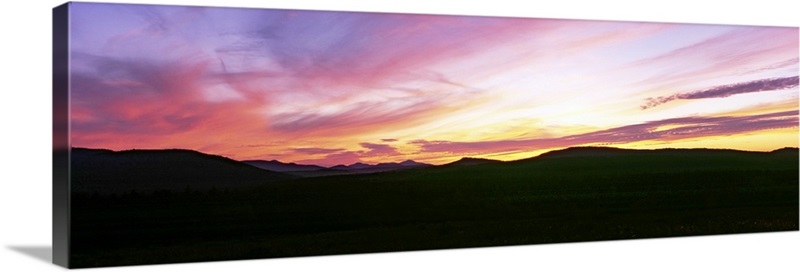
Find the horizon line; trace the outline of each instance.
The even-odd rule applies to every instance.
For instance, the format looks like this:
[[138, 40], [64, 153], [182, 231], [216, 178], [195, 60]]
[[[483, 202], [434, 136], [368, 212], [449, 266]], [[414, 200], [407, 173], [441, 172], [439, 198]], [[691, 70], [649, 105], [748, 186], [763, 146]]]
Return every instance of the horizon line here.
[[205, 155], [218, 156], [239, 162], [252, 161], [274, 161], [285, 164], [292, 164], [310, 166], [316, 166], [326, 168], [332, 168], [338, 166], [350, 166], [358, 164], [363, 164], [371, 166], [376, 166], [380, 164], [387, 164], [391, 163], [398, 164], [408, 161], [435, 166], [441, 166], [451, 164], [466, 159], [478, 159], [495, 161], [500, 162], [512, 162], [530, 159], [537, 158], [550, 153], [579, 148], [591, 148], [621, 150], [644, 151], [673, 150], [707, 150], [730, 151], [756, 153], [771, 153], [779, 150], [788, 149], [800, 149], [800, 146], [787, 146], [767, 151], [729, 148], [705, 148], [701, 147], [691, 148], [678, 148], [674, 147], [656, 148], [646, 149], [648, 148], [625, 148], [609, 146], [595, 145], [576, 145], [547, 151], [535, 156], [520, 159], [508, 160], [495, 159], [476, 156], [465, 156], [453, 161], [441, 164], [437, 164], [421, 162], [411, 159], [402, 160], [398, 162], [381, 162], [373, 164], [367, 162], [359, 161], [349, 164], [337, 164], [329, 166], [314, 164], [305, 164], [294, 161], [287, 162], [276, 159], [251, 159], [241, 160], [232, 158], [224, 155], [204, 152], [199, 150], [182, 148], [163, 148], [159, 149], [141, 148], [122, 149], [116, 150], [108, 148], [95, 148], [70, 146], [70, 150], [75, 149], [97, 150], [115, 152], [142, 151], [187, 151], [200, 153]]

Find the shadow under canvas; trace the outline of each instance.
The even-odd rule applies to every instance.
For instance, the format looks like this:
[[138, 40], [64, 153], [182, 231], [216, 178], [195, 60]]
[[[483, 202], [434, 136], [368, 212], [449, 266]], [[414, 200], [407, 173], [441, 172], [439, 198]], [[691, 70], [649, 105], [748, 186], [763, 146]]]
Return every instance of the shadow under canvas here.
[[7, 248], [31, 257], [48, 263], [52, 263], [52, 246], [8, 246]]

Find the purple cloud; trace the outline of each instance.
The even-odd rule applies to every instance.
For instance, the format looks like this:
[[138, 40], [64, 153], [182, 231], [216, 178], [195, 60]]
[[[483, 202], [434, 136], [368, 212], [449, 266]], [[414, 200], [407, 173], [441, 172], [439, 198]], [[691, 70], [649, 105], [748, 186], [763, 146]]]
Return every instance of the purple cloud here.
[[399, 140], [391, 138], [387, 138], [385, 139], [381, 139], [382, 142], [395, 142]]
[[670, 96], [664, 97], [647, 98], [645, 104], [639, 107], [644, 110], [666, 103], [676, 100], [704, 99], [709, 98], [723, 98], [738, 94], [768, 91], [773, 91], [793, 88], [798, 86], [798, 76], [793, 77], [775, 78], [757, 80], [740, 83], [716, 86], [708, 89], [676, 94]]
[[402, 155], [395, 148], [390, 146], [391, 145], [383, 144], [361, 143], [360, 144], [362, 147], [368, 149], [368, 151], [363, 151], [361, 154], [367, 157], [376, 156], [387, 156]]

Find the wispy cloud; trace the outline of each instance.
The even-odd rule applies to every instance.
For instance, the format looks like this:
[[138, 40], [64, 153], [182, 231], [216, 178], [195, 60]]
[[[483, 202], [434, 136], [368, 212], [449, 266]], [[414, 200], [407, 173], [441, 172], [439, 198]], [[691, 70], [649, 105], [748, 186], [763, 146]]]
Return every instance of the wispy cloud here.
[[744, 72], [741, 74], [751, 74], [760, 72], [767, 71], [784, 68], [794, 66], [796, 66], [800, 60], [800, 58], [793, 58], [791, 59], [785, 60], [770, 64], [755, 69], [751, 69]]
[[684, 93], [675, 94], [670, 96], [664, 97], [647, 98], [645, 104], [639, 107], [644, 110], [666, 103], [676, 100], [687, 100], [713, 98], [723, 98], [738, 94], [758, 92], [783, 90], [793, 88], [798, 86], [798, 76], [792, 77], [774, 78], [758, 80], [740, 83], [716, 86], [711, 88]]
[[361, 147], [368, 149], [368, 151], [363, 152], [363, 155], [367, 157], [388, 156], [394, 156], [401, 155], [401, 153], [397, 151], [397, 149], [387, 144], [360, 143]]
[[291, 150], [295, 152], [306, 154], [316, 155], [317, 154], [326, 154], [337, 153], [345, 151], [345, 149], [339, 148], [292, 148]]
[[441, 110], [440, 106], [445, 100], [434, 97], [392, 101], [363, 101], [335, 108], [330, 112], [322, 112], [317, 109], [306, 109], [302, 111], [279, 114], [272, 116], [270, 127], [274, 131], [306, 136], [321, 135], [335, 136], [349, 134], [353, 131], [374, 131], [382, 129], [388, 129], [387, 125], [393, 124], [401, 127], [416, 123], [422, 122], [428, 118], [435, 118]]

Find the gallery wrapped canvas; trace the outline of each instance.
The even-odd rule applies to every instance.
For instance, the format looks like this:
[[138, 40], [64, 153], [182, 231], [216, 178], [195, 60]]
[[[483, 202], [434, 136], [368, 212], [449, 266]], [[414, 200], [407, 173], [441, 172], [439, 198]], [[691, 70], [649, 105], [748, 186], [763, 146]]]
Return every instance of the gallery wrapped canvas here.
[[517, 245], [798, 230], [798, 28], [439, 15], [71, 2], [53, 9], [53, 262], [74, 268]]

